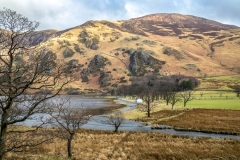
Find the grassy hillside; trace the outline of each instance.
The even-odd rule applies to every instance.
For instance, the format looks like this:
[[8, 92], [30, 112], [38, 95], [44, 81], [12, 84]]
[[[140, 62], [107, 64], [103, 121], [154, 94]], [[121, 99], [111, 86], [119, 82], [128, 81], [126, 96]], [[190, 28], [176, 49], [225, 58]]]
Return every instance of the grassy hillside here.
[[207, 76], [199, 79], [201, 82], [200, 86], [196, 89], [199, 90], [220, 90], [218, 91], [225, 90], [231, 90], [233, 89], [229, 88], [229, 85], [240, 85], [240, 75], [230, 75], [226, 76], [213, 76], [209, 77]]
[[[206, 77], [220, 75], [231, 75], [240, 73], [240, 68], [239, 64], [240, 56], [238, 53], [240, 49], [240, 30], [238, 27], [225, 25], [210, 20], [202, 19], [198, 17], [175, 14], [157, 14], [124, 21], [89, 21], [82, 25], [56, 33], [55, 36], [42, 44], [50, 50], [57, 54], [58, 58], [68, 61], [72, 60], [76, 60], [79, 67], [76, 71], [75, 77], [76, 81], [71, 85], [77, 88], [86, 88], [99, 89], [100, 83], [99, 78], [102, 72], [111, 74], [108, 85], [101, 88], [111, 88], [113, 84], [128, 83], [129, 78], [133, 75], [139, 76], [150, 73], [166, 75], [175, 74], [182, 74], [202, 77]], [[110, 62], [104, 66], [99, 67], [93, 74], [89, 65], [96, 55], [101, 55]], [[161, 66], [154, 67], [158, 60]], [[157, 61], [151, 62], [149, 59], [156, 59]], [[141, 55], [139, 59], [133, 58], [138, 56]]]

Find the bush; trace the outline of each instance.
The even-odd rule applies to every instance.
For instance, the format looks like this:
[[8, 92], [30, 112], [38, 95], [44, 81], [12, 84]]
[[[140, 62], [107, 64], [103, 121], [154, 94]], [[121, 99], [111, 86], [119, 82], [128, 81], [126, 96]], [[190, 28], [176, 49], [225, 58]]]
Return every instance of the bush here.
[[120, 79], [120, 83], [126, 83], [128, 81], [124, 79], [126, 78], [125, 77], [121, 77]]
[[71, 46], [70, 42], [66, 40], [64, 40], [64, 42], [67, 46]]
[[73, 50], [67, 47], [63, 52], [64, 59], [65, 58], [72, 57], [74, 54]]
[[88, 82], [89, 80], [87, 76], [83, 76], [82, 78], [82, 82]]
[[78, 44], [74, 44], [74, 47], [75, 51], [81, 54], [85, 53], [84, 52], [79, 46]]
[[79, 34], [79, 42], [85, 44], [86, 47], [91, 49], [93, 50], [97, 50], [99, 46], [98, 45], [100, 38], [98, 35], [94, 34], [90, 33], [92, 32], [86, 32], [88, 31], [84, 30]]

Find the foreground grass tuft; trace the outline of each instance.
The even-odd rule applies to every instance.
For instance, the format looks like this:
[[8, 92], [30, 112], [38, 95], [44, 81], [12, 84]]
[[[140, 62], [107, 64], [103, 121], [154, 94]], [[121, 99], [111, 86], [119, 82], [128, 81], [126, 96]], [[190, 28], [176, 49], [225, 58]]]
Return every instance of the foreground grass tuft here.
[[[134, 160], [147, 159], [151, 160], [158, 159], [237, 159], [240, 155], [240, 144], [238, 140], [221, 139], [199, 138], [182, 137], [158, 133], [121, 132], [117, 134], [105, 131], [93, 131], [81, 130], [76, 136], [73, 142], [73, 159], [100, 159], [104, 160], [113, 159], [120, 159], [125, 160], [129, 159]], [[51, 143], [42, 145], [29, 152], [9, 155], [7, 159], [39, 159], [60, 160], [67, 159], [66, 142], [60, 139], [56, 139]]]

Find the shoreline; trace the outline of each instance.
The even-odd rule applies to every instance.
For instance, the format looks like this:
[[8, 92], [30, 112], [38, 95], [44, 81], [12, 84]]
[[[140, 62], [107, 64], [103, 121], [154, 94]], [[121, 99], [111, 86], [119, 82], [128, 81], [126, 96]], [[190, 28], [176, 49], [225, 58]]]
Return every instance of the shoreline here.
[[[152, 127], [156, 124], [149, 123], [151, 124], [148, 124], [148, 126], [151, 126], [151, 130], [157, 130], [172, 129], [176, 131], [191, 132], [201, 133], [206, 134], [212, 134], [223, 135], [236, 136], [240, 136], [240, 134], [237, 132], [218, 131], [212, 131], [202, 130], [192, 129], [184, 128], [169, 126], [170, 127], [160, 129]], [[127, 105], [125, 110], [124, 107], [120, 110], [124, 110], [122, 111], [124, 112], [135, 109], [135, 105], [134, 107], [132, 107], [129, 105]], [[119, 102], [117, 102], [121, 104], [125, 103], [123, 104], [130, 103], [134, 103], [126, 99], [119, 99]], [[128, 119], [129, 121], [133, 121], [138, 122], [143, 124], [147, 122], [141, 121], [130, 120]], [[157, 124], [158, 125], [168, 126], [168, 124]]]

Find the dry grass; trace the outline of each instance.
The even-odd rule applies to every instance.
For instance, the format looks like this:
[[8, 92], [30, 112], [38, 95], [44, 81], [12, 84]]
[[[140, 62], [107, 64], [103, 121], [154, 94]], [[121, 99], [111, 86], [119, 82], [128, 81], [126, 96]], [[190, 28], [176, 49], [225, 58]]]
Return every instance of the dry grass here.
[[[117, 83], [117, 79], [124, 76], [128, 79], [127, 74], [128, 70], [124, 64], [129, 64], [129, 56], [124, 57], [120, 51], [118, 57], [114, 57], [117, 51], [114, 49], [121, 48], [131, 48], [136, 49], [140, 47], [144, 48], [144, 49], [153, 51], [156, 53], [153, 57], [167, 62], [161, 70], [161, 74], [165, 75], [176, 74], [181, 74], [202, 77], [206, 74], [209, 76], [218, 75], [229, 75], [236, 74], [238, 64], [240, 57], [238, 53], [239, 49], [239, 45], [235, 43], [240, 40], [236, 40], [229, 42], [226, 38], [223, 46], [215, 47], [214, 57], [211, 59], [209, 56], [210, 51], [209, 44], [216, 42], [214, 37], [209, 35], [197, 34], [205, 39], [201, 40], [191, 40], [190, 37], [181, 39], [177, 36], [160, 36], [155, 34], [147, 33], [148, 37], [139, 36], [140, 39], [133, 41], [126, 41], [125, 38], [130, 37], [135, 37], [136, 35], [128, 32], [124, 32], [115, 28], [113, 28], [100, 22], [95, 21], [93, 26], [88, 26], [87, 31], [97, 35], [100, 37], [99, 48], [98, 50], [93, 50], [89, 49], [83, 44], [78, 42], [78, 36], [81, 31], [87, 28], [79, 27], [70, 29], [61, 36], [53, 38], [46, 42], [45, 45], [55, 53], [57, 54], [58, 58], [63, 58], [62, 52], [66, 47], [60, 48], [63, 46], [57, 42], [59, 41], [63, 42], [67, 40], [70, 44], [70, 48], [74, 50], [74, 43], [85, 49], [85, 53], [84, 54], [75, 53], [73, 57], [67, 58], [66, 61], [73, 59], [81, 59], [80, 63], [86, 68], [88, 64], [94, 55], [98, 53], [104, 53], [104, 57], [108, 58], [113, 63], [104, 68], [112, 72], [113, 77], [112, 84]], [[81, 80], [71, 83], [71, 86], [75, 87], [84, 88], [100, 89], [97, 80], [99, 78], [99, 74], [97, 77], [89, 76], [89, 83], [82, 83]], [[183, 59], [179, 60], [172, 56], [164, 55], [162, 51], [164, 47], [171, 47], [181, 52]], [[110, 42], [109, 35], [108, 37], [102, 36], [105, 34], [111, 35], [112, 32], [118, 32], [122, 35], [115, 42]], [[147, 40], [156, 42], [156, 46], [151, 46], [143, 43], [144, 40]], [[178, 28], [182, 30], [185, 35], [188, 35], [194, 31], [191, 29], [185, 29]], [[224, 34], [221, 30], [217, 33], [220, 35], [231, 34], [232, 31], [226, 30]], [[115, 68], [120, 68], [123, 72], [120, 73], [112, 71]], [[189, 64], [195, 64], [196, 68], [189, 68], [185, 66]], [[169, 28], [156, 26], [156, 28], [161, 28], [161, 30], [169, 30]], [[122, 22], [111, 22], [120, 27]], [[238, 36], [239, 30], [234, 31]], [[63, 35], [71, 35], [69, 38]], [[54, 45], [47, 46], [52, 43]], [[139, 43], [139, 46], [135, 45]], [[203, 88], [207, 88], [204, 85]], [[208, 82], [206, 82], [207, 86]]]
[[[155, 113], [152, 115], [155, 115], [155, 123], [167, 124], [175, 127], [175, 128], [187, 130], [201, 131], [208, 132], [223, 133], [236, 134], [240, 135], [240, 111], [238, 110], [231, 110], [209, 109], [191, 109], [193, 110], [179, 111], [172, 111], [166, 110]], [[162, 115], [165, 115], [165, 117], [180, 113], [180, 112], [184, 113], [172, 118], [164, 119], [159, 119], [158, 117]]]
[[232, 91], [232, 89], [227, 86], [232, 85], [240, 85], [240, 76], [239, 74], [237, 75], [221, 76], [209, 77], [203, 78], [199, 78], [199, 79], [201, 82], [200, 86], [197, 87], [197, 90], [200, 90], [201, 93], [203, 89], [204, 90], [209, 91], [210, 89], [215, 90], [227, 90]]
[[186, 111], [184, 110], [160, 110], [162, 111], [155, 112], [151, 114], [151, 117], [145, 117], [134, 119], [138, 121], [144, 122], [153, 123], [151, 124], [158, 123], [160, 121], [171, 119], [181, 115]]
[[[201, 138], [194, 138], [174, 136], [158, 133], [149, 133], [127, 132], [122, 132], [114, 135], [112, 132], [92, 131], [83, 130], [77, 133], [73, 141], [73, 159], [81, 159], [85, 160], [94, 159], [103, 160], [114, 159], [125, 160], [129, 159], [134, 160], [146, 159], [150, 160], [159, 159], [238, 159], [240, 156], [240, 143], [236, 140]], [[55, 139], [52, 143], [42, 145], [34, 149], [29, 152], [17, 154], [9, 154], [6, 159], [10, 160], [15, 159], [41, 159], [58, 160], [67, 159], [66, 146], [66, 141], [59, 139]]]

